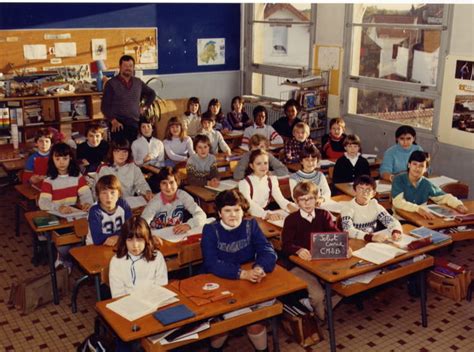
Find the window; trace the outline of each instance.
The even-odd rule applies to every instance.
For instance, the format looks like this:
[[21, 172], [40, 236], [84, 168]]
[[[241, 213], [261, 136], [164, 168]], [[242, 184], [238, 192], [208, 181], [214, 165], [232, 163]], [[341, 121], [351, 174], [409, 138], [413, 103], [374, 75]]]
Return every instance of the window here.
[[292, 80], [306, 76], [311, 72], [312, 52], [314, 41], [315, 5], [309, 4], [262, 3], [258, 4], [245, 4], [245, 17], [246, 21], [244, 41], [245, 50], [244, 65], [244, 93], [252, 94], [275, 99], [285, 99], [284, 95], [288, 88], [282, 87], [281, 83], [288, 79]]
[[346, 14], [347, 30], [345, 34], [345, 55], [344, 70], [349, 73], [344, 83], [344, 110], [348, 115], [361, 116], [432, 130], [436, 127], [435, 116], [439, 115], [440, 79], [444, 63], [444, 53], [447, 46], [448, 30], [447, 22], [450, 5], [436, 4], [386, 4], [361, 4], [347, 5], [349, 10]]

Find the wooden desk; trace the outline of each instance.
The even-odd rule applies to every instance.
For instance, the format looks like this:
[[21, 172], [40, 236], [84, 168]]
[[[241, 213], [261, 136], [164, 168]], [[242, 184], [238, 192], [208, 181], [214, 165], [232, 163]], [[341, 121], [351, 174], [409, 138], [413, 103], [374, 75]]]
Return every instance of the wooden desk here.
[[[453, 241], [446, 241], [439, 244], [434, 244], [415, 250], [410, 251], [387, 262], [379, 265], [374, 264], [358, 267], [351, 268], [351, 266], [359, 261], [359, 258], [353, 257], [349, 259], [341, 260], [319, 260], [305, 261], [296, 256], [290, 256], [290, 260], [297, 264], [297, 265], [319, 277], [324, 283], [327, 314], [331, 351], [336, 351], [336, 341], [331, 299], [332, 290], [345, 297], [353, 295], [415, 273], [419, 273], [419, 279], [421, 290], [420, 302], [421, 308], [422, 323], [423, 327], [427, 327], [426, 302], [426, 292], [424, 270], [430, 267], [434, 264], [434, 257], [428, 256], [423, 259], [395, 269], [380, 274], [367, 285], [361, 284], [355, 284], [347, 286], [342, 285], [341, 281], [352, 277], [378, 269], [383, 269], [389, 266], [415, 257], [448, 245]], [[365, 246], [365, 242], [361, 240], [350, 239], [350, 246], [354, 251]], [[406, 234], [413, 229], [413, 225], [404, 225], [403, 229]]]
[[[389, 192], [383, 192], [381, 193], [376, 193], [375, 197], [374, 198], [383, 206], [387, 209], [391, 209], [392, 206], [391, 201], [391, 193]], [[339, 183], [334, 185], [337, 189], [343, 193], [352, 197], [355, 197], [355, 191], [353, 188], [353, 183]], [[390, 184], [390, 182], [382, 180], [381, 180], [377, 182], [379, 182], [385, 184]]]
[[[426, 227], [432, 229], [443, 229], [452, 227], [456, 227], [466, 225], [473, 225], [474, 221], [460, 223], [453, 220], [446, 220], [439, 217], [435, 217], [435, 219], [431, 220], [424, 219], [422, 216], [415, 212], [409, 212], [399, 209], [395, 209], [396, 213], [403, 218], [409, 222], [421, 227], [421, 226]], [[453, 241], [458, 241], [470, 239], [474, 239], [474, 231], [466, 231], [464, 232], [458, 232], [450, 234], [452, 237]], [[467, 208], [469, 213], [474, 213], [474, 200], [467, 200], [462, 202]]]
[[[247, 281], [222, 279], [211, 274], [203, 274], [208, 282], [216, 282], [233, 293], [232, 299], [225, 299], [206, 305], [198, 306], [169, 285], [167, 287], [179, 294], [180, 304], [185, 304], [197, 315], [193, 318], [189, 319], [166, 326], [164, 326], [150, 314], [131, 323], [105, 306], [113, 300], [102, 301], [95, 304], [98, 313], [123, 341], [131, 341], [140, 339], [197, 321], [220, 315], [235, 310], [246, 307], [307, 288], [306, 283], [281, 267], [276, 266], [275, 270], [267, 275], [260, 284], [254, 284]], [[274, 309], [264, 309], [255, 311], [256, 315], [249, 313], [249, 320], [246, 315], [218, 323], [212, 325], [208, 332], [199, 333], [200, 339], [205, 338], [243, 326], [281, 313], [281, 305]], [[143, 340], [144, 347], [148, 350], [165, 350], [181, 346], [177, 343], [164, 346], [152, 345]], [[131, 328], [133, 324], [139, 325], [140, 330], [133, 332]], [[191, 343], [197, 340], [191, 340], [184, 343]], [[274, 340], [277, 335], [275, 330]]]
[[28, 184], [20, 184], [14, 186], [15, 190], [18, 192], [20, 197], [17, 200], [15, 207], [15, 228], [16, 236], [19, 236], [20, 232], [20, 210], [29, 211], [34, 210], [38, 198], [41, 191], [39, 191]]

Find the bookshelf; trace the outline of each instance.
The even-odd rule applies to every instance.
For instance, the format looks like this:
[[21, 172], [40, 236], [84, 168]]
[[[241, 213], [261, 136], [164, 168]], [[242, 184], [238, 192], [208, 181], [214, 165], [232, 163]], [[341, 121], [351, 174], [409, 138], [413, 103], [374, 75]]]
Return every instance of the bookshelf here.
[[84, 93], [47, 96], [9, 97], [0, 99], [0, 110], [1, 114], [0, 133], [0, 140], [2, 144], [12, 143], [12, 126], [17, 124], [19, 142], [26, 142], [32, 139], [39, 128], [48, 127], [52, 127], [69, 136], [75, 131], [84, 134], [87, 123], [94, 121], [97, 122], [104, 119], [100, 109], [101, 101], [101, 93]]

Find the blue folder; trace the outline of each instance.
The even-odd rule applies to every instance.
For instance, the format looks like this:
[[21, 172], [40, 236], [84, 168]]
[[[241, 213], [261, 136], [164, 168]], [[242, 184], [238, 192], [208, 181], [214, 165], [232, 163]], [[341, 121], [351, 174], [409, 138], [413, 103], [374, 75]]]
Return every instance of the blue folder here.
[[189, 309], [186, 305], [180, 304], [175, 306], [161, 310], [157, 311], [154, 315], [155, 319], [156, 319], [165, 326], [173, 323], [194, 317], [195, 313]]

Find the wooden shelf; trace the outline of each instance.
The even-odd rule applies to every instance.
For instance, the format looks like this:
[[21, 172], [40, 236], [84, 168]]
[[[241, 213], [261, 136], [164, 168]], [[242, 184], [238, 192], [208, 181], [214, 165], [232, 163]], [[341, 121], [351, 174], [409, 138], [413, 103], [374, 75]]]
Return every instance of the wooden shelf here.
[[71, 98], [76, 98], [92, 96], [98, 96], [102, 95], [102, 92], [90, 92], [86, 93], [65, 94], [57, 95], [31, 96], [13, 97], [9, 97], [1, 98], [0, 100], [0, 104], [1, 102], [16, 101], [33, 100], [40, 99], [38, 100], [46, 99], [50, 99]]

